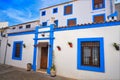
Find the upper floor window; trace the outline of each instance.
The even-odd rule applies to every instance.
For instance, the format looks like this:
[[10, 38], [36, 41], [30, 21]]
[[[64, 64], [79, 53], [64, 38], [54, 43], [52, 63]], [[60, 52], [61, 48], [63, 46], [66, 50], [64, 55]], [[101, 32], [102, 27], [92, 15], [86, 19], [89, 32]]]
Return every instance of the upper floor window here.
[[46, 15], [46, 11], [42, 11], [41, 15], [44, 16]]
[[97, 15], [94, 15], [93, 18], [93, 22], [98, 23], [106, 21], [105, 20], [105, 14], [101, 14]]
[[64, 6], [64, 15], [67, 15], [72, 14], [73, 9], [73, 5], [71, 4], [72, 5], [68, 5]]
[[58, 20], [56, 20], [54, 21], [55, 25], [55, 28], [59, 27], [58, 26]]
[[100, 9], [105, 7], [105, 0], [93, 0], [93, 9]]
[[19, 29], [22, 29], [23, 27], [24, 26], [19, 26]]
[[77, 64], [77, 68], [82, 70], [86, 70], [100, 72], [104, 72], [104, 45], [103, 38], [79, 38], [78, 41], [78, 53], [77, 57], [78, 55]]
[[47, 22], [43, 22], [42, 25], [43, 26], [47, 26]]
[[54, 8], [53, 11], [53, 13], [57, 13], [58, 12], [58, 8]]
[[74, 19], [68, 19], [67, 24], [69, 26], [75, 26], [76, 24], [76, 18], [72, 18]]
[[22, 60], [22, 49], [23, 41], [15, 41], [13, 45], [13, 50], [12, 59], [21, 60]]
[[26, 25], [26, 28], [30, 28], [31, 27], [30, 23], [29, 25]]

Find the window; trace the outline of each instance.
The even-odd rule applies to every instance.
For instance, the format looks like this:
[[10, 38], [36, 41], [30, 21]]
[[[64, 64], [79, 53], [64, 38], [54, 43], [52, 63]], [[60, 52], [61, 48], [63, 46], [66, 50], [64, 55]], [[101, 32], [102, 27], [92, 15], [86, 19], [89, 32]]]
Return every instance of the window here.
[[22, 60], [22, 49], [23, 41], [15, 41], [13, 45], [13, 50], [12, 59], [18, 60]]
[[98, 23], [106, 21], [105, 20], [105, 14], [101, 14], [97, 15], [94, 15], [93, 18], [93, 22]]
[[53, 13], [57, 13], [58, 12], [58, 8], [54, 8], [53, 11]]
[[70, 26], [75, 26], [76, 24], [76, 18], [72, 18], [74, 19], [68, 19], [67, 21], [67, 25]]
[[79, 38], [78, 41], [78, 48], [77, 63], [77, 68], [80, 70], [86, 70], [100, 72], [104, 72], [104, 48], [103, 44], [104, 46], [103, 42], [103, 38]]
[[43, 22], [42, 25], [43, 26], [47, 26], [47, 22]]
[[40, 15], [45, 16], [46, 15], [46, 11], [42, 11], [42, 14]]
[[55, 28], [59, 27], [58, 26], [58, 20], [56, 20], [54, 21], [55, 25]]
[[96, 9], [100, 9], [105, 7], [105, 0], [93, 0], [93, 10]]
[[23, 27], [24, 26], [19, 26], [19, 29], [22, 29]]
[[29, 25], [26, 25], [26, 28], [30, 28], [31, 27], [30, 23]]
[[14, 29], [15, 29], [15, 27], [11, 28]]
[[72, 7], [73, 9], [72, 5], [73, 4], [65, 6], [64, 7], [64, 15], [67, 15], [72, 14], [72, 9], [73, 11]]

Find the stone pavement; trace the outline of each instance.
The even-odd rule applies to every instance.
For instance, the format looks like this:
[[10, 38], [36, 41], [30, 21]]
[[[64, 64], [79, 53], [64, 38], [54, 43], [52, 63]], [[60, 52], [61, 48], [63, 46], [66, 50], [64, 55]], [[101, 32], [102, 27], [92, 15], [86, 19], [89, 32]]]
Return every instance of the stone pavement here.
[[50, 77], [49, 75], [38, 72], [31, 71], [27, 71], [24, 69], [19, 68], [7, 65], [1, 64], [0, 65], [0, 80], [74, 80], [76, 79], [71, 79], [63, 77], [58, 76], [54, 77]]

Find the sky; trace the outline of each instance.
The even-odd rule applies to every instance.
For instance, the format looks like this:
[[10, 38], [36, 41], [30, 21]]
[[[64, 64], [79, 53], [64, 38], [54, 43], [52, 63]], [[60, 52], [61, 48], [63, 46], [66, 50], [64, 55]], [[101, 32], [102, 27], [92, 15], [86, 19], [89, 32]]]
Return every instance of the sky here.
[[[9, 26], [10, 26], [23, 23], [35, 20], [39, 20], [40, 16], [39, 13], [40, 15], [39, 10], [41, 8], [46, 7], [57, 4], [62, 3], [67, 1], [71, 1], [69, 0], [0, 0], [0, 22], [9, 22]], [[118, 2], [120, 2], [120, 0], [115, 0]]]

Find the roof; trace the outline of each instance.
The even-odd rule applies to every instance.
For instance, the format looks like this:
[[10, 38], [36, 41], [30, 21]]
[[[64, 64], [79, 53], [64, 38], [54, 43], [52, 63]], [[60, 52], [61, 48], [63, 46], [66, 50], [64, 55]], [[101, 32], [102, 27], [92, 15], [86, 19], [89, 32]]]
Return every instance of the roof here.
[[12, 27], [22, 25], [31, 23], [35, 22], [39, 22], [39, 20], [35, 20], [33, 21], [27, 22], [15, 25], [10, 26], [8, 27]]
[[39, 9], [42, 10], [50, 8], [61, 5], [67, 4], [78, 0], [73, 0], [71, 1], [70, 1], [58, 4], [47, 7]]

